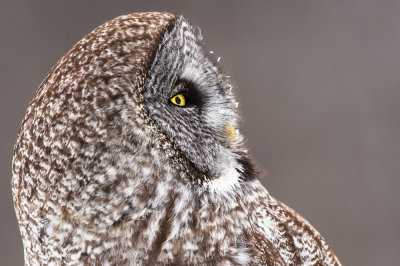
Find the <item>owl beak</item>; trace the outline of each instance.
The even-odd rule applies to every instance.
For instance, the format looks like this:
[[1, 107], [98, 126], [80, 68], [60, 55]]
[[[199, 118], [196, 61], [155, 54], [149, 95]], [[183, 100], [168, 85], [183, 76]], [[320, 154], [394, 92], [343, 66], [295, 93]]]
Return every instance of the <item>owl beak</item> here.
[[233, 128], [231, 124], [228, 122], [227, 121], [225, 128], [225, 130], [227, 134], [231, 139], [233, 141], [235, 137], [235, 133]]

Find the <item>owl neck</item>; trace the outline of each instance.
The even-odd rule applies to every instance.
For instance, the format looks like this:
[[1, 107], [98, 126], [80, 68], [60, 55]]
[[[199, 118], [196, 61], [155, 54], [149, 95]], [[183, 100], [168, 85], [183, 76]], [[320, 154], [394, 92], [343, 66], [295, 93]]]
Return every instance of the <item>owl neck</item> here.
[[[242, 217], [250, 218], [252, 214], [248, 212], [248, 206], [259, 206], [268, 194], [257, 179], [248, 181], [243, 181], [232, 187], [231, 192], [226, 189], [224, 193], [203, 191], [203, 193], [190, 191], [184, 186], [177, 184], [176, 189], [169, 199], [165, 201], [165, 208], [152, 212], [143, 220], [137, 221], [133, 229], [135, 238], [126, 248], [130, 254], [134, 254], [130, 259], [133, 264], [145, 262], [151, 264], [158, 263], [175, 264], [179, 265], [189, 262], [193, 264], [211, 264], [213, 258], [226, 257], [228, 253], [236, 253], [237, 264], [242, 264], [249, 259], [246, 251], [246, 247], [241, 245], [250, 228], [249, 220]], [[131, 248], [134, 242], [134, 247], [129, 250], [129, 245]]]
[[[172, 189], [164, 191], [164, 197], [159, 197], [160, 201], [154, 202], [159, 208], [152, 210], [145, 219], [141, 218], [133, 225], [135, 240], [129, 237], [127, 250], [133, 254], [131, 263], [136, 264], [144, 263], [153, 264], [160, 263], [181, 265], [190, 262], [190, 264], [212, 264], [212, 260], [218, 257], [225, 257], [229, 253], [235, 254], [236, 264], [246, 264], [249, 260], [246, 247], [241, 245], [250, 229], [249, 220], [242, 217], [251, 217], [248, 206], [259, 206], [268, 197], [268, 193], [256, 178], [256, 173], [253, 166], [247, 157], [243, 157], [224, 171], [219, 177], [209, 181], [201, 188], [182, 182], [172, 175], [164, 184], [159, 183], [158, 186]], [[135, 244], [134, 248], [129, 250], [133, 242]]]

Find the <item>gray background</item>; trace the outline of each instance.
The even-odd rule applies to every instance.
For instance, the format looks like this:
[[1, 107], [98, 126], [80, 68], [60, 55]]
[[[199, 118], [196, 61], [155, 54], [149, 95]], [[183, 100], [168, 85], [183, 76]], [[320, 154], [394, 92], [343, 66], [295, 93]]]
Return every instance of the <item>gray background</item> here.
[[1, 118], [0, 187], [0, 251], [1, 265], [21, 265], [23, 261], [22, 245], [13, 209], [10, 184], [12, 150], [17, 131], [28, 104], [39, 84], [56, 61], [84, 35], [100, 24], [119, 15], [139, 11], [169, 11], [185, 15], [192, 23], [201, 27], [207, 45], [220, 57], [226, 73], [231, 75], [239, 98], [244, 119], [242, 130], [247, 137], [250, 152], [261, 167], [268, 170], [262, 181], [272, 194], [304, 215], [324, 235], [344, 265], [398, 265], [400, 226], [399, 190], [400, 136], [400, 1], [322, 1], [156, 1], [54, 1], [9, 1], [0, 3], [0, 69], [0, 114]]

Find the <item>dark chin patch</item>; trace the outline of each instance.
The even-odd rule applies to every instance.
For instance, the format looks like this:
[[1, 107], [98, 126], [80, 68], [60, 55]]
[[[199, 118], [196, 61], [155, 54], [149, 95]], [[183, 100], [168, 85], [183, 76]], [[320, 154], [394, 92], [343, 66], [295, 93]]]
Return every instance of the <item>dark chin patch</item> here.
[[247, 154], [242, 154], [238, 160], [238, 163], [241, 165], [243, 169], [237, 169], [237, 171], [241, 173], [241, 179], [244, 181], [249, 181], [257, 178], [257, 172], [255, 167], [251, 161]]

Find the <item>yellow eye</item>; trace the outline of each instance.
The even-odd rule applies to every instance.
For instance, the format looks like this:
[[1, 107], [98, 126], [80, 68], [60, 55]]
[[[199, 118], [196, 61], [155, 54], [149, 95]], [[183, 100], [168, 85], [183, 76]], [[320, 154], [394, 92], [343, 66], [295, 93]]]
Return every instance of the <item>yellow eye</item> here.
[[171, 102], [176, 105], [179, 106], [185, 106], [186, 104], [185, 98], [183, 94], [178, 94], [171, 98]]

